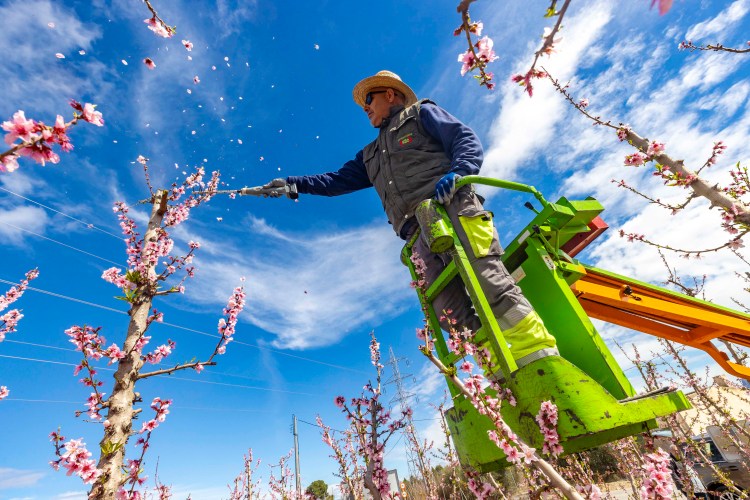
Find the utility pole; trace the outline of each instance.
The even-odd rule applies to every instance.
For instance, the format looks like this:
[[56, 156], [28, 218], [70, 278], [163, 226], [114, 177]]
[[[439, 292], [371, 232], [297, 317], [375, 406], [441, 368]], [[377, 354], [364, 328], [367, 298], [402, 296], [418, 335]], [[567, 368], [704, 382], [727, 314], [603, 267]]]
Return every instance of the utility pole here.
[[293, 415], [293, 427], [294, 443], [295, 465], [295, 474], [296, 490], [298, 498], [301, 498], [301, 481], [300, 472], [299, 455], [298, 438], [297, 423], [297, 419], [296, 415]]

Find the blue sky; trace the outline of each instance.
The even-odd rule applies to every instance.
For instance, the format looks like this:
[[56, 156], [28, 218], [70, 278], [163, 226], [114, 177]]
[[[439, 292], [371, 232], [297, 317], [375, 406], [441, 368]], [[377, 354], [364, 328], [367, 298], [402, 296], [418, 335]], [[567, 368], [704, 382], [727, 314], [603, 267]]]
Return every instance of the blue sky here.
[[[76, 150], [44, 168], [23, 159], [20, 170], [0, 175], [0, 279], [17, 282], [29, 268], [40, 267], [40, 276], [31, 286], [56, 295], [31, 290], [18, 302], [26, 317], [0, 347], [0, 384], [9, 386], [11, 395], [0, 403], [0, 498], [85, 498], [80, 481], [51, 470], [52, 448], [46, 436], [60, 425], [67, 438], [82, 438], [95, 450], [102, 429], [73, 416], [88, 393], [71, 373], [79, 358], [62, 331], [74, 324], [101, 325], [108, 340], [121, 342], [127, 322], [122, 303], [112, 298], [118, 291], [100, 279], [101, 271], [126, 258], [111, 205], [118, 199], [132, 204], [147, 194], [136, 156], [148, 156], [156, 184], [166, 185], [199, 164], [219, 170], [230, 188], [261, 184], [274, 177], [335, 170], [375, 136], [350, 94], [354, 83], [384, 68], [398, 73], [422, 97], [429, 97], [474, 127], [487, 150], [483, 174], [534, 184], [549, 198], [596, 196], [607, 208], [604, 216], [611, 226], [690, 248], [712, 247], [730, 239], [719, 229], [719, 215], [700, 202], [674, 217], [617, 188], [609, 180], [621, 178], [663, 199], [680, 199], [682, 192], [664, 188], [644, 170], [622, 168], [623, 156], [632, 152], [609, 131], [593, 128], [542, 81], [531, 100], [509, 81], [510, 75], [527, 70], [546, 24], [543, 4], [475, 2], [471, 12], [495, 41], [498, 88], [491, 94], [460, 73], [456, 57], [466, 42], [450, 35], [460, 20], [453, 1], [369, 3], [206, 0], [156, 0], [158, 13], [179, 32], [172, 40], [157, 38], [142, 21], [150, 15], [145, 5], [128, 0], [88, 1], [13, 0], [0, 2], [0, 43], [1, 119], [22, 108], [28, 117], [51, 123], [57, 113], [70, 117], [69, 98], [98, 104], [106, 122], [103, 129], [82, 124], [70, 132]], [[138, 387], [147, 402], [154, 396], [174, 399], [171, 415], [154, 435], [147, 466], [151, 478], [158, 457], [160, 480], [173, 486], [177, 498], [219, 499], [240, 469], [248, 447], [268, 465], [292, 448], [291, 414], [311, 423], [319, 413], [334, 429], [346, 425], [332, 402], [336, 395], [356, 396], [371, 375], [367, 334], [374, 329], [386, 355], [389, 347], [400, 357], [410, 390], [419, 394], [415, 417], [423, 435], [437, 437], [435, 413], [427, 404], [441, 400], [443, 383], [418, 352], [414, 329], [421, 325], [420, 309], [398, 256], [401, 244], [387, 224], [375, 192], [368, 190], [335, 199], [303, 197], [299, 201], [215, 198], [175, 232], [178, 247], [193, 239], [203, 243], [195, 262], [199, 271], [184, 295], [160, 302], [166, 323], [153, 328], [154, 340], [176, 340], [175, 361], [210, 355], [220, 311], [240, 276], [247, 276], [248, 305], [241, 318], [236, 339], [214, 369], [146, 381]], [[680, 40], [744, 46], [750, 1], [681, 0], [662, 18], [646, 2], [575, 1], [570, 8], [558, 53], [542, 64], [603, 117], [628, 123], [640, 134], [666, 142], [668, 153], [698, 167], [709, 157], [713, 141], [723, 140], [729, 148], [706, 176], [722, 183], [730, 166], [750, 154], [750, 120], [746, 57], [736, 55], [677, 51]], [[611, 231], [583, 256], [588, 263], [659, 284], [667, 274], [654, 250], [626, 242]], [[707, 298], [728, 306], [744, 295], [734, 271], [742, 269], [736, 257], [711, 255], [699, 260], [671, 259], [684, 276], [708, 274]], [[303, 484], [319, 479], [332, 483], [335, 467], [315, 427], [299, 423]], [[488, 207], [496, 213], [501, 236], [506, 242], [529, 219], [521, 197], [488, 192]], [[608, 342], [637, 343], [645, 356], [655, 347], [655, 339], [604, 325], [601, 330]], [[407, 475], [402, 444], [393, 442], [385, 464]], [[698, 351], [689, 352], [693, 367], [718, 373], [716, 366]], [[150, 56], [158, 66], [150, 72], [140, 61]], [[179, 43], [184, 37], [195, 44], [190, 54]]]

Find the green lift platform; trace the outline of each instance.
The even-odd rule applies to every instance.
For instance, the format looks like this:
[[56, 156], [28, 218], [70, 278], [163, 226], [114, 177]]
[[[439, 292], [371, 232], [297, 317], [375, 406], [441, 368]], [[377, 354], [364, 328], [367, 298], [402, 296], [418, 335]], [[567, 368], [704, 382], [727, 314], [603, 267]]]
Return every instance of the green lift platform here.
[[[506, 248], [503, 258], [506, 267], [556, 339], [560, 355], [542, 358], [518, 369], [473, 270], [442, 206], [433, 200], [425, 200], [417, 210], [417, 218], [433, 252], [449, 252], [453, 259], [435, 282], [426, 290], [418, 292], [434, 337], [436, 354], [446, 366], [455, 366], [460, 360], [448, 348], [432, 302], [449, 281], [457, 277], [462, 279], [482, 324], [477, 340], [488, 345], [500, 365], [506, 387], [514, 394], [517, 404], [513, 407], [505, 399], [502, 406], [502, 418], [528, 445], [541, 449], [544, 440], [535, 419], [543, 401], [550, 400], [558, 407], [558, 431], [565, 453], [577, 452], [655, 428], [657, 419], [691, 407], [681, 390], [666, 389], [638, 395], [590, 320], [587, 309], [600, 311], [593, 316], [659, 335], [626, 322], [612, 321], [612, 310], [626, 317], [666, 325], [655, 313], [632, 311], [627, 308], [642, 301], [632, 290], [631, 282], [623, 283], [604, 271], [589, 268], [572, 257], [606, 227], [598, 217], [604, 208], [594, 198], [574, 202], [563, 198], [551, 204], [532, 186], [478, 176], [465, 176], [458, 181], [457, 185], [481, 184], [533, 194], [542, 207], [534, 218]], [[508, 465], [503, 452], [487, 438], [487, 431], [493, 428], [489, 419], [479, 413], [448, 379], [453, 405], [446, 416], [461, 463], [485, 473]], [[576, 289], [576, 284], [587, 284], [590, 275], [613, 277], [616, 297], [606, 304], [589, 287], [583, 292]], [[403, 249], [402, 258], [416, 281], [417, 277], [410, 257], [416, 236]], [[742, 323], [750, 339], [750, 317], [728, 310], [721, 310], [717, 314], [732, 312], [734, 321]], [[634, 281], [632, 286], [641, 285], [638, 294], [646, 288], [672, 296], [680, 294]], [[706, 303], [682, 296], [694, 305], [717, 307]], [[684, 326], [673, 326], [672, 330], [685, 331]], [[599, 310], [611, 308], [607, 315]]]

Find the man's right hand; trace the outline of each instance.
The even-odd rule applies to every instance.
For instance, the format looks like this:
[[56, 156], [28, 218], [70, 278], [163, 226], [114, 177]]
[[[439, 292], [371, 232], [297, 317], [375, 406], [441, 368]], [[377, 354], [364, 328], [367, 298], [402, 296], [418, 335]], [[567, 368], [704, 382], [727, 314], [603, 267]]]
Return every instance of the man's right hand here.
[[[286, 187], [287, 183], [285, 178], [276, 178], [263, 185], [263, 189], [268, 189], [281, 188]], [[280, 197], [285, 194], [280, 190], [279, 190], [266, 195], [272, 197]]]
[[286, 179], [284, 178], [276, 178], [271, 181], [263, 185], [263, 188], [269, 189], [272, 188], [283, 187], [287, 185]]

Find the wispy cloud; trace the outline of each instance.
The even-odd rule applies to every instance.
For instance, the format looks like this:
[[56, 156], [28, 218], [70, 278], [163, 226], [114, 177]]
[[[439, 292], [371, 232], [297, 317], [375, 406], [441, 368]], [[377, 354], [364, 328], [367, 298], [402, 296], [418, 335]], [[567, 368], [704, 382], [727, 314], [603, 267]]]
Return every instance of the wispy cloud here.
[[[21, 107], [27, 111], [27, 116], [54, 122], [54, 113], [62, 113], [62, 107], [67, 105], [67, 99], [96, 95], [107, 85], [104, 76], [107, 70], [103, 64], [88, 56], [78, 54], [79, 50], [90, 51], [93, 42], [101, 36], [101, 31], [98, 27], [81, 22], [73, 11], [49, 0], [13, 0], [0, 7], [0, 16], [3, 20], [4, 28], [0, 34], [0, 47], [4, 54], [4, 63], [0, 68], [0, 78], [3, 82], [3, 106], [0, 110], [7, 114]], [[55, 53], [65, 54], [66, 59], [57, 59]], [[52, 116], [33, 116], [31, 112], [42, 113]], [[17, 78], [19, 72], [23, 72], [24, 78]], [[54, 23], [54, 28], [47, 27], [50, 22]]]
[[5, 243], [16, 245], [21, 245], [30, 234], [24, 230], [39, 234], [43, 234], [48, 223], [49, 219], [44, 209], [30, 206], [19, 206], [6, 209], [0, 208], [0, 233]]
[[44, 477], [45, 473], [37, 471], [18, 469], [0, 467], [0, 489], [19, 488], [33, 486], [37, 484], [42, 477]]
[[725, 9], [713, 18], [699, 23], [691, 27], [687, 32], [685, 36], [687, 40], [695, 41], [702, 40], [710, 36], [721, 33], [725, 37], [735, 25], [739, 21], [745, 16], [750, 8], [750, 1], [746, 0], [736, 0]]
[[412, 292], [408, 286], [408, 272], [398, 258], [402, 242], [394, 237], [390, 228], [377, 224], [340, 232], [293, 234], [273, 228], [263, 221], [250, 219], [249, 224], [251, 231], [264, 237], [256, 240], [264, 242], [253, 248], [241, 248], [215, 240], [211, 242], [202, 237], [206, 251], [196, 259], [201, 273], [188, 289], [188, 299], [216, 307], [224, 303], [241, 275], [247, 277], [248, 306], [242, 318], [275, 335], [273, 346], [296, 349], [334, 344], [349, 332], [361, 326], [374, 327], [405, 309]]
[[[516, 171], [523, 163], [531, 160], [534, 154], [547, 147], [554, 139], [556, 126], [564, 115], [564, 104], [555, 94], [554, 89], [542, 82], [537, 82], [534, 96], [531, 100], [522, 90], [510, 85], [503, 85], [504, 92], [501, 103], [501, 111], [488, 131], [489, 145], [486, 151], [483, 171], [484, 175], [505, 179], [512, 179], [516, 177]], [[599, 38], [604, 27], [612, 17], [612, 6], [601, 2], [567, 20], [567, 36], [559, 45], [560, 53], [555, 55], [548, 61], [541, 61], [555, 77], [565, 80], [574, 74], [581, 61], [581, 57], [588, 47]], [[536, 43], [529, 46], [528, 52], [519, 61], [515, 72], [525, 72], [533, 58], [533, 52], [538, 48]]]

